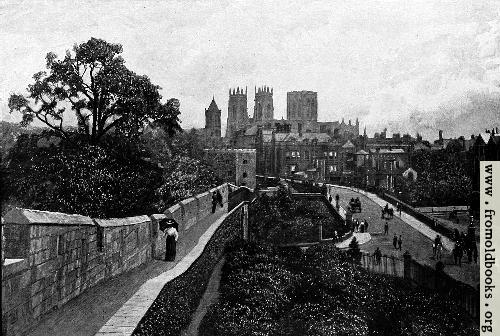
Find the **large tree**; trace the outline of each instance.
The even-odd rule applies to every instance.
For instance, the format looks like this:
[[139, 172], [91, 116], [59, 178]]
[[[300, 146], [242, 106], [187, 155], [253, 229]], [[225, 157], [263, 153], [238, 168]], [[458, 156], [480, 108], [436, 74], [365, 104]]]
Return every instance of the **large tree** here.
[[101, 39], [92, 38], [87, 42], [74, 46], [72, 51], [68, 50], [64, 58], [60, 59], [53, 53], [48, 53], [46, 57], [47, 71], [41, 71], [33, 75], [34, 82], [27, 87], [28, 95], [12, 94], [9, 99], [9, 108], [22, 114], [22, 124], [26, 125], [37, 119], [49, 127], [59, 136], [66, 139], [71, 136], [64, 124], [64, 113], [69, 107], [76, 114], [79, 132], [88, 138], [89, 142], [93, 144], [99, 143], [105, 134], [112, 130], [119, 134], [129, 137], [134, 137], [140, 134], [146, 124], [150, 123], [162, 127], [170, 136], [181, 130], [178, 117], [180, 113], [178, 100], [173, 98], [164, 103], [161, 102], [160, 87], [151, 83], [147, 76], [138, 75], [126, 67], [124, 59], [120, 56], [122, 49], [122, 45], [109, 43]]

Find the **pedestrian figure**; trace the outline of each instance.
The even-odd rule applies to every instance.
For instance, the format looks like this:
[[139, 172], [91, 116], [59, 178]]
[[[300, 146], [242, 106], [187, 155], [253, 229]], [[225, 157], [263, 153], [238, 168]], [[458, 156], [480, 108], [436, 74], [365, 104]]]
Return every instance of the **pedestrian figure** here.
[[364, 227], [366, 232], [368, 232], [368, 223], [365, 218], [364, 223]]
[[216, 193], [212, 193], [212, 213], [215, 213], [216, 207], [218, 202]]
[[435, 240], [434, 238], [433, 249], [433, 258], [440, 258], [440, 254], [438, 257], [437, 255], [440, 250], [440, 247], [442, 247], [442, 244], [440, 235], [436, 235]]
[[459, 230], [455, 228], [454, 233], [454, 238], [455, 242], [459, 241], [460, 237], [460, 235]]
[[402, 248], [402, 238], [400, 234], [398, 241], [398, 248], [401, 252]]
[[218, 189], [217, 192], [216, 196], [217, 200], [217, 204], [218, 202], [221, 208], [223, 207], [223, 199], [222, 195]]
[[455, 242], [455, 245], [452, 252], [453, 253], [454, 263], [456, 266], [458, 263], [458, 247], [459, 243], [457, 242]]
[[384, 235], [388, 235], [389, 227], [388, 223], [386, 220], [384, 227]]
[[375, 264], [380, 265], [381, 263], [381, 257], [382, 255], [379, 247], [377, 247], [374, 253], [375, 260]]
[[164, 231], [164, 235], [166, 238], [166, 240], [165, 261], [175, 261], [176, 253], [176, 243], [178, 239], [178, 233], [177, 229], [173, 226], [168, 226], [168, 228]]
[[400, 217], [401, 215], [401, 205], [398, 201], [397, 204], [396, 208], [399, 213]]
[[393, 242], [394, 249], [398, 249], [397, 248], [398, 239], [396, 234], [394, 234], [393, 241]]

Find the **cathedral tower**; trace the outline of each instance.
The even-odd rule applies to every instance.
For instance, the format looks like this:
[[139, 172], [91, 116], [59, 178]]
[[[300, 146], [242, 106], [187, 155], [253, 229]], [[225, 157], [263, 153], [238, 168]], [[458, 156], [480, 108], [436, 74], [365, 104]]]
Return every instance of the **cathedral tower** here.
[[287, 119], [291, 121], [317, 121], [318, 117], [317, 110], [318, 105], [317, 102], [317, 92], [309, 91], [294, 91], [292, 92], [287, 92]]
[[247, 126], [249, 122], [247, 107], [247, 89], [239, 88], [230, 90], [229, 90], [228, 113], [227, 124], [226, 137], [232, 137], [235, 132]]
[[213, 98], [208, 108], [209, 109], [205, 109], [205, 131], [207, 136], [214, 137], [221, 137], [221, 111], [218, 107], [213, 96]]
[[274, 118], [273, 93], [273, 89], [266, 86], [258, 88], [259, 89], [255, 88], [255, 100], [253, 121], [255, 122], [260, 121], [264, 121], [273, 120]]

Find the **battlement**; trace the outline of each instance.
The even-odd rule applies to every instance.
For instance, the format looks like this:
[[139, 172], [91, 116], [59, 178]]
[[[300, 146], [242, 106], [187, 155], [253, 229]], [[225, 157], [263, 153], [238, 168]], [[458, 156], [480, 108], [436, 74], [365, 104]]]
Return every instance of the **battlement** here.
[[273, 94], [273, 88], [269, 88], [268, 86], [264, 86], [257, 88], [256, 86], [255, 89], [255, 95], [258, 96], [264, 95], [268, 95], [272, 96]]
[[243, 87], [240, 89], [238, 86], [235, 90], [234, 87], [232, 90], [230, 87], [229, 92], [229, 97], [236, 96], [243, 97], [241, 96], [246, 97], [247, 95], [247, 86], [243, 92]]

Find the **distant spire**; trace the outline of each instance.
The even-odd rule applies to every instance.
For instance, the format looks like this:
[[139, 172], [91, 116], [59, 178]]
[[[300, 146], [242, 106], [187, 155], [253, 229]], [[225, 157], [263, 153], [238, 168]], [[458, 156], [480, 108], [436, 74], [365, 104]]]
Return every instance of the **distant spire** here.
[[364, 134], [363, 134], [365, 138], [367, 136], [366, 129], [366, 125], [364, 128]]

